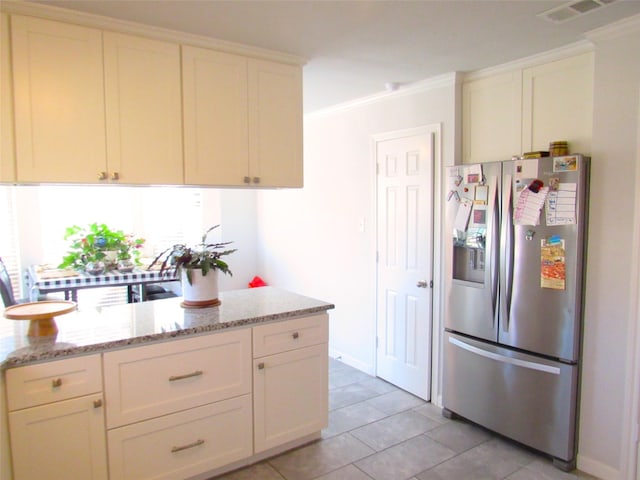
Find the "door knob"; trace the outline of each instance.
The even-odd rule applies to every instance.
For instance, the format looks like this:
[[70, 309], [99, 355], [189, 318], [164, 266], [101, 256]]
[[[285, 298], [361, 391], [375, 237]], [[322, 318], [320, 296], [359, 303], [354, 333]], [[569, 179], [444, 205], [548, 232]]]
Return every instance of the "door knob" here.
[[417, 282], [416, 286], [419, 288], [427, 288], [428, 284], [429, 283], [425, 280], [421, 280]]

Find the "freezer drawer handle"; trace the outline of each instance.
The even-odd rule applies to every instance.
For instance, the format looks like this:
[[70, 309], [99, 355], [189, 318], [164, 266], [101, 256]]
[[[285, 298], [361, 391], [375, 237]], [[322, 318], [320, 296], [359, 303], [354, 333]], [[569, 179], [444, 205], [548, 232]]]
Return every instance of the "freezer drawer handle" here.
[[448, 341], [454, 345], [473, 353], [496, 361], [539, 371], [560, 375], [560, 368], [514, 358], [508, 357], [484, 350], [450, 337]]

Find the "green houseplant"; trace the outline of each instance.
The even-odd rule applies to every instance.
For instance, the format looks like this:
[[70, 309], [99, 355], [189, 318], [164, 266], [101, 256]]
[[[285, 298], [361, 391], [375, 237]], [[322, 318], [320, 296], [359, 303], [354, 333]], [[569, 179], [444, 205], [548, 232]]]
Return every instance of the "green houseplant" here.
[[[114, 268], [117, 262], [127, 260], [139, 265], [140, 251], [146, 240], [126, 234], [122, 231], [109, 228], [106, 224], [93, 223], [85, 227], [74, 225], [66, 229], [64, 239], [71, 241], [69, 250], [58, 268], [73, 268], [79, 270], [85, 270], [88, 264], [101, 262], [108, 263], [110, 267]], [[113, 260], [108, 257], [114, 255]]]
[[160, 253], [149, 265], [149, 269], [160, 263], [160, 273], [181, 278], [182, 284], [184, 301], [182, 306], [196, 308], [216, 305], [220, 303], [218, 296], [218, 271], [229, 275], [233, 275], [226, 261], [222, 258], [238, 250], [226, 248], [231, 242], [207, 243], [207, 235], [220, 225], [215, 225], [207, 230], [202, 236], [200, 243], [193, 246], [182, 244], [176, 244]]

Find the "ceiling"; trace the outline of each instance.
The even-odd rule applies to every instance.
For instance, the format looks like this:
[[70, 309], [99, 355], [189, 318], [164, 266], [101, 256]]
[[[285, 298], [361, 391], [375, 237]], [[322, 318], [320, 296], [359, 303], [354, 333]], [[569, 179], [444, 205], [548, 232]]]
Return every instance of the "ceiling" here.
[[578, 1], [538, 0], [340, 0], [292, 0], [286, 1], [252, 0], [37, 0], [41, 3], [156, 26], [297, 55], [307, 60], [304, 70], [304, 109], [306, 113], [385, 91], [385, 84], [396, 83], [401, 86], [456, 71], [471, 71], [501, 64], [584, 40], [584, 33], [640, 12], [640, 0], [597, 0], [609, 4], [561, 23], [555, 23], [537, 16], [542, 12]]

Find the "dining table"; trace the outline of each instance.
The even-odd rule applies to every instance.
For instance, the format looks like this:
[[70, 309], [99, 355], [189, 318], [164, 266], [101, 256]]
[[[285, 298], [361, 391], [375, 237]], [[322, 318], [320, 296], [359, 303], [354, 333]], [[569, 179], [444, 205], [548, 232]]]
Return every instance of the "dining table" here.
[[145, 267], [137, 267], [129, 272], [121, 272], [115, 269], [98, 274], [90, 274], [86, 272], [72, 269], [60, 269], [43, 265], [31, 265], [26, 270], [26, 279], [30, 301], [36, 301], [44, 295], [56, 292], [64, 292], [64, 299], [77, 302], [77, 290], [91, 288], [127, 286], [127, 298], [129, 303], [134, 303], [134, 289], [139, 288], [140, 299], [144, 301], [144, 288], [142, 288], [145, 284], [175, 281], [179, 278], [171, 271], [155, 269], [150, 270]]

